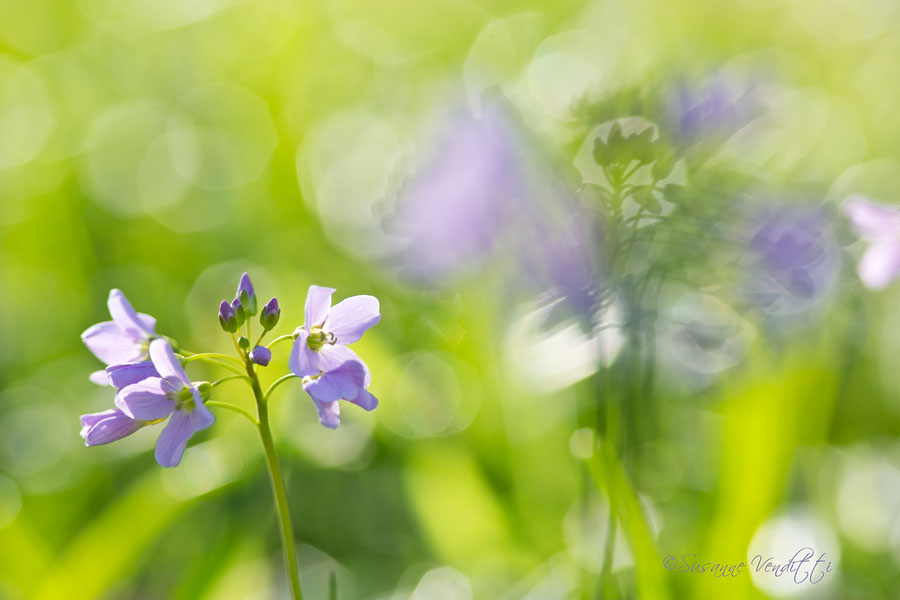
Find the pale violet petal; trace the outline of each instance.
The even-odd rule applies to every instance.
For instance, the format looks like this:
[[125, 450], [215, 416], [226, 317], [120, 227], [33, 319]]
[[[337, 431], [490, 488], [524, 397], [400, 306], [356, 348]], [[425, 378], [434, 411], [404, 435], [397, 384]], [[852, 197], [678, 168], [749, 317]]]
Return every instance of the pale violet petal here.
[[294, 342], [289, 359], [289, 367], [292, 373], [299, 377], [303, 377], [316, 375], [320, 372], [319, 357], [319, 353], [310, 349], [307, 343], [309, 333], [305, 330], [301, 330]]
[[318, 350], [318, 367], [323, 371], [327, 372], [337, 368], [341, 365], [348, 362], [355, 361], [361, 365], [364, 373], [363, 387], [368, 387], [371, 382], [371, 376], [366, 365], [353, 350], [339, 344], [331, 345], [326, 344]]
[[132, 336], [125, 332], [113, 321], [106, 321], [94, 325], [87, 329], [81, 336], [82, 340], [91, 352], [99, 359], [107, 365], [141, 361], [147, 358], [146, 350], [136, 342]]
[[148, 421], [164, 418], [173, 412], [175, 403], [167, 397], [162, 378], [152, 377], [125, 387], [118, 392], [115, 399], [116, 404], [128, 417]]
[[137, 340], [146, 339], [153, 335], [152, 329], [146, 329], [145, 324], [138, 315], [123, 293], [117, 289], [112, 289], [109, 294], [108, 303], [109, 312], [113, 320], [123, 331], [132, 336]]
[[111, 382], [105, 370], [99, 370], [91, 373], [89, 377], [91, 382], [97, 385], [103, 386], [107, 386], [111, 384]]
[[135, 432], [141, 427], [140, 423], [130, 418], [119, 409], [113, 409], [98, 413], [81, 416], [82, 429], [81, 434], [87, 446], [92, 446], [106, 444], [123, 438]]
[[859, 264], [858, 270], [860, 278], [866, 287], [873, 290], [878, 290], [884, 288], [900, 275], [900, 240], [886, 239], [872, 243], [864, 254]]
[[871, 239], [890, 236], [900, 233], [900, 206], [888, 206], [876, 203], [862, 196], [853, 196], [848, 198], [843, 207], [843, 212], [850, 220], [856, 233], [861, 236]]
[[358, 295], [343, 300], [329, 310], [323, 326], [324, 330], [334, 335], [338, 344], [347, 345], [355, 342], [360, 339], [367, 329], [378, 323], [380, 319], [380, 308], [379, 301], [374, 296], [366, 295]]
[[159, 338], [151, 341], [149, 353], [154, 366], [162, 377], [173, 377], [178, 379], [186, 385], [190, 385], [190, 381], [176, 356], [170, 344], [165, 339]]
[[336, 289], [314, 285], [310, 285], [305, 305], [305, 328], [309, 330], [314, 327], [319, 326], [324, 322], [331, 306], [331, 298]]
[[149, 377], [159, 377], [159, 373], [150, 360], [138, 362], [114, 365], [107, 367], [104, 373], [109, 383], [115, 387], [120, 389], [143, 380]]
[[197, 409], [187, 412], [175, 411], [160, 435], [155, 450], [155, 458], [162, 467], [176, 467], [180, 462], [187, 444], [189, 440], [195, 432], [210, 426], [214, 421], [211, 414], [202, 405]]

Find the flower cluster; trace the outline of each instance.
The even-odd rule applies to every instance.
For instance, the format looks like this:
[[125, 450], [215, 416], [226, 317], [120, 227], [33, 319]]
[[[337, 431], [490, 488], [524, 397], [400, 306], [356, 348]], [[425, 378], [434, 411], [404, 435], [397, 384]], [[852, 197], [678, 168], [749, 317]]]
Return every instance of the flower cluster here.
[[[112, 320], [93, 325], [82, 334], [82, 339], [90, 351], [108, 366], [90, 376], [93, 382], [115, 388], [114, 408], [81, 416], [82, 436], [88, 446], [107, 444], [130, 435], [143, 427], [168, 421], [158, 439], [155, 455], [159, 464], [166, 467], [178, 466], [192, 434], [213, 425], [215, 419], [207, 405], [214, 388], [226, 380], [243, 379], [252, 387], [260, 416], [274, 386], [291, 377], [300, 378], [304, 389], [315, 404], [322, 424], [333, 429], [339, 425], [339, 400], [349, 401], [369, 411], [377, 407], [377, 400], [367, 389], [372, 381], [368, 368], [347, 345], [359, 340], [366, 330], [380, 321], [379, 302], [372, 296], [353, 296], [331, 307], [331, 297], [335, 290], [314, 285], [310, 287], [305, 310], [305, 324], [265, 345], [262, 340], [279, 323], [281, 312], [278, 300], [273, 298], [258, 310], [257, 297], [249, 276], [243, 273], [233, 301], [222, 300], [218, 312], [219, 325], [233, 340], [238, 357], [209, 353], [195, 354], [182, 349], [176, 351], [170, 339], [156, 333], [156, 320], [149, 315], [137, 313], [121, 291], [114, 288], [109, 294], [108, 307]], [[289, 362], [291, 373], [281, 378], [264, 394], [259, 384], [259, 367], [268, 367], [272, 358], [271, 346], [283, 340], [294, 340]], [[215, 382], [191, 381], [185, 370], [187, 363], [202, 359], [231, 371], [232, 375]], [[251, 349], [251, 319], [258, 314], [262, 331]], [[220, 405], [250, 414], [235, 406], [212, 402], [212, 406]], [[250, 419], [260, 426], [260, 417]]]

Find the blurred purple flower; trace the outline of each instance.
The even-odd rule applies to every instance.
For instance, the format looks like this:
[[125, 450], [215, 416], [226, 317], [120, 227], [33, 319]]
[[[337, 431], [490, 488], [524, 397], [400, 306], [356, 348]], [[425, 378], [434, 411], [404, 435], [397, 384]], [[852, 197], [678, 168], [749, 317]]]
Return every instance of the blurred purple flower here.
[[[114, 289], [109, 293], [108, 306], [112, 321], [101, 322], [90, 327], [81, 336], [84, 343], [95, 356], [108, 365], [139, 362], [147, 360], [149, 344], [156, 337], [155, 328], [156, 320], [151, 316], [136, 312], [120, 290]], [[91, 374], [91, 380], [104, 385], [106, 376], [102, 370]]]
[[691, 144], [697, 142], [707, 142], [720, 143], [751, 121], [758, 111], [758, 103], [754, 95], [754, 86], [750, 83], [722, 73], [710, 75], [702, 84], [683, 82], [677, 85], [676, 90], [672, 95], [668, 112], [669, 127], [673, 130], [676, 140], [681, 144]]
[[864, 285], [871, 290], [878, 290], [884, 288], [900, 275], [900, 207], [882, 205], [860, 196], [849, 197], [843, 208], [844, 214], [849, 218], [856, 233], [868, 243], [868, 247], [858, 265], [858, 274]]
[[757, 265], [750, 272], [750, 279], [746, 288], [752, 299], [765, 310], [773, 314], [787, 314], [807, 308], [829, 293], [836, 279], [839, 262], [839, 252], [830, 223], [819, 210], [805, 208], [777, 209], [765, 216], [750, 240], [750, 246]]
[[522, 172], [514, 137], [509, 125], [493, 107], [480, 120], [467, 113], [453, 119], [444, 138], [438, 143], [432, 156], [401, 191], [397, 210], [390, 221], [390, 229], [408, 239], [405, 255], [407, 272], [415, 278], [430, 280], [446, 278], [461, 269], [471, 269], [472, 262], [482, 259], [495, 246], [501, 226], [514, 212], [525, 191]]
[[364, 364], [356, 360], [350, 360], [316, 378], [306, 378], [303, 383], [303, 387], [313, 401], [318, 411], [320, 423], [328, 428], [336, 428], [340, 422], [340, 412], [338, 400], [344, 400], [354, 403], [366, 410], [370, 411], [377, 407], [378, 402], [375, 396], [365, 389], [368, 385], [369, 373]]
[[589, 240], [593, 237], [589, 222], [580, 210], [580, 203], [524, 127], [520, 126], [501, 100], [487, 104], [480, 119], [465, 110], [455, 114], [432, 155], [400, 191], [395, 212], [386, 222], [387, 229], [404, 237], [407, 242], [399, 257], [404, 275], [431, 283], [446, 283], [485, 261], [505, 269], [512, 281], [507, 289], [560, 295], [579, 314], [591, 313], [596, 277]]
[[[356, 361], [365, 366], [356, 354], [346, 346], [359, 340], [366, 330], [380, 321], [379, 302], [374, 296], [360, 295], [347, 298], [331, 307], [331, 299], [334, 289], [313, 285], [309, 288], [305, 306], [305, 324], [294, 331], [295, 339], [289, 361], [290, 370], [299, 377], [315, 376], [334, 369], [348, 361]], [[365, 388], [369, 381], [368, 369], [365, 369]]]
[[151, 341], [149, 352], [152, 362], [161, 377], [151, 377], [125, 387], [116, 396], [116, 404], [128, 418], [147, 422], [158, 421], [171, 416], [157, 443], [155, 455], [158, 463], [165, 467], [173, 467], [179, 464], [189, 438], [197, 431], [213, 425], [214, 418], [204, 403], [196, 384], [189, 380], [168, 342], [162, 339]]

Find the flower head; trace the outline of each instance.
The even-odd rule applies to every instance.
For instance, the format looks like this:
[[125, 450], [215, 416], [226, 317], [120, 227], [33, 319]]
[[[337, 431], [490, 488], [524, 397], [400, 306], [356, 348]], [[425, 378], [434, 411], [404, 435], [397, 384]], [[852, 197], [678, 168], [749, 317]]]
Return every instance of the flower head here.
[[344, 400], [354, 403], [366, 410], [370, 411], [377, 407], [378, 399], [364, 388], [368, 385], [368, 371], [364, 364], [356, 360], [350, 360], [327, 372], [318, 377], [304, 379], [303, 387], [313, 401], [318, 411], [320, 423], [328, 428], [336, 428], [340, 422], [340, 412], [338, 400]]
[[858, 265], [859, 276], [865, 286], [873, 290], [883, 289], [900, 275], [900, 207], [888, 207], [859, 196], [855, 196], [848, 199], [843, 208], [857, 234], [868, 242], [868, 247]]
[[[294, 330], [295, 340], [290, 357], [289, 364], [291, 371], [299, 377], [315, 376], [322, 372], [328, 372], [349, 361], [356, 361], [365, 366], [356, 354], [346, 346], [359, 340], [366, 330], [380, 321], [379, 302], [374, 296], [360, 295], [347, 298], [331, 307], [331, 298], [335, 289], [312, 285], [309, 289], [305, 307], [305, 325]], [[366, 387], [370, 376], [366, 368]]]
[[158, 463], [166, 467], [178, 466], [188, 441], [194, 433], [213, 424], [214, 418], [205, 405], [198, 389], [202, 384], [191, 383], [168, 342], [162, 339], [157, 339], [150, 343], [149, 353], [153, 364], [158, 373], [159, 377], [150, 377], [121, 389], [116, 397], [116, 404], [126, 417], [145, 422], [157, 421], [170, 417], [167, 425], [161, 433], [157, 443], [155, 455]]
[[[151, 316], [136, 312], [120, 290], [114, 289], [109, 293], [108, 306], [112, 320], [95, 324], [82, 333], [82, 339], [90, 351], [107, 365], [113, 365], [143, 361], [147, 359], [150, 341], [157, 337], [155, 330], [156, 320]], [[96, 374], [92, 379], [96, 381], [100, 377]]]

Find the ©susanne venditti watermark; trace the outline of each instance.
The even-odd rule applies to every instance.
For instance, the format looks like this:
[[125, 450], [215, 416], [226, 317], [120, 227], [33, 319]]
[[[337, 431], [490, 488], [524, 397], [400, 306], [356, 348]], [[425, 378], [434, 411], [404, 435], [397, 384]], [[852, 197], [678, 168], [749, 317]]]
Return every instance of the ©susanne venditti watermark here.
[[698, 559], [696, 554], [690, 553], [680, 556], [668, 555], [663, 558], [663, 566], [666, 570], [688, 573], [709, 574], [717, 578], [737, 577], [742, 573], [744, 568], [753, 569], [758, 573], [766, 573], [778, 578], [789, 574], [795, 584], [816, 584], [822, 581], [826, 575], [833, 570], [832, 563], [824, 552], [817, 556], [813, 548], [807, 546], [799, 549], [789, 558], [783, 562], [777, 562], [775, 557], [756, 554], [750, 561], [749, 567], [744, 563], [704, 562]]

